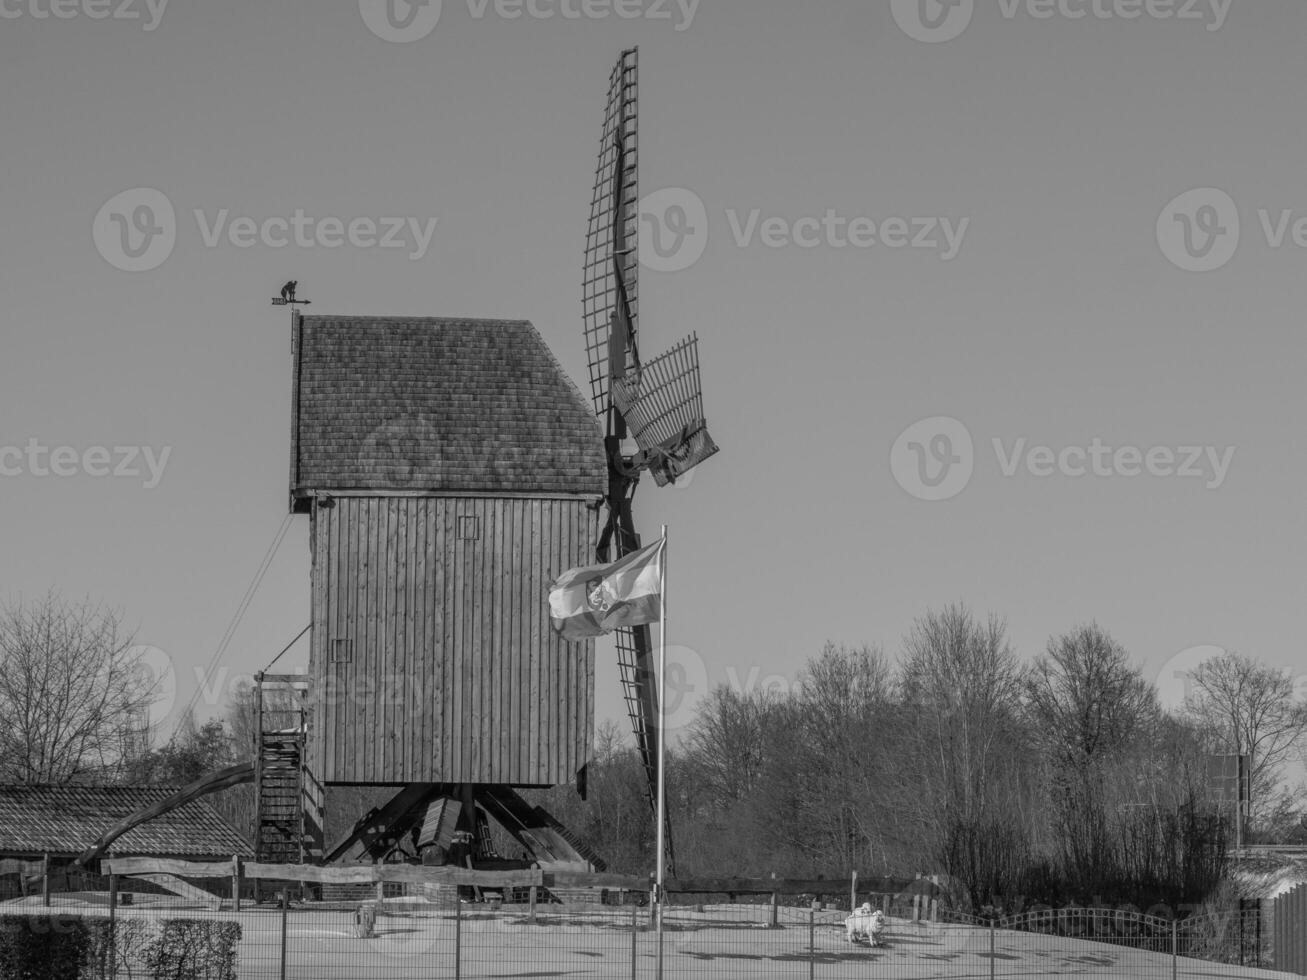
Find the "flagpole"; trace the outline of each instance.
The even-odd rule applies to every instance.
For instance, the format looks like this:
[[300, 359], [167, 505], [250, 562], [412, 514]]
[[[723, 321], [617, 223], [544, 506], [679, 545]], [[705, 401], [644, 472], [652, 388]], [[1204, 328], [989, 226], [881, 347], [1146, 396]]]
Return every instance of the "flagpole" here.
[[665, 690], [667, 598], [666, 585], [667, 551], [667, 525], [662, 525], [662, 553], [659, 565], [660, 619], [659, 625], [658, 692], [656, 836], [657, 845], [656, 880], [657, 979], [663, 980], [663, 929], [665, 858], [666, 846], [665, 835], [666, 817], [665, 806], [665, 728], [666, 694]]

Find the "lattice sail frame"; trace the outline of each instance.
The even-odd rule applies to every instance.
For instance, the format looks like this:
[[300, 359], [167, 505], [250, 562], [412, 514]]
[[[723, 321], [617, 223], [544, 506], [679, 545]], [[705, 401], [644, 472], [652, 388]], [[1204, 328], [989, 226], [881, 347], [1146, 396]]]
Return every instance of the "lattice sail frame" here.
[[697, 336], [692, 335], [664, 354], [646, 363], [613, 382], [612, 399], [624, 417], [632, 435], [642, 450], [651, 456], [650, 468], [659, 487], [671, 483], [719, 451], [708, 432], [704, 413]]
[[623, 52], [611, 76], [587, 235], [583, 284], [583, 325], [592, 394], [596, 413], [602, 416], [609, 410], [611, 371], [609, 341], [614, 315], [619, 309], [620, 288], [625, 288], [630, 325], [627, 363], [638, 362], [639, 303], [638, 290], [639, 249], [638, 124], [638, 51], [631, 49]]

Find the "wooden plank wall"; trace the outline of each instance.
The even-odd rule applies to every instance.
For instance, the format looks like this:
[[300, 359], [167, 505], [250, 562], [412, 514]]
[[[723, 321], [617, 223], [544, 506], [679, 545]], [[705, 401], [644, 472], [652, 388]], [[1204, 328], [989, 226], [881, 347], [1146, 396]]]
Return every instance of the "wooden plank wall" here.
[[[419, 497], [338, 497], [314, 505], [313, 621], [310, 765], [323, 783], [463, 782], [553, 786], [570, 782], [586, 760], [593, 726], [594, 643], [563, 644], [549, 628], [547, 585], [566, 568], [592, 563], [598, 522], [583, 499]], [[352, 645], [348, 661], [340, 662], [338, 640]], [[477, 536], [463, 537], [473, 521]]]

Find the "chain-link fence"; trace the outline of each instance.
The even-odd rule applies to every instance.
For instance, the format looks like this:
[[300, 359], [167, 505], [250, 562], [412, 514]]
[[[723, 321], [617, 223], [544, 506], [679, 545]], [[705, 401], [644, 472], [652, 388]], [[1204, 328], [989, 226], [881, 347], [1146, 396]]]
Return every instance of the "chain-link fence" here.
[[[844, 910], [739, 904], [667, 906], [660, 931], [649, 906], [589, 904], [499, 904], [405, 898], [334, 904], [285, 900], [221, 911], [192, 907], [169, 897], [140, 894], [132, 905], [98, 909], [0, 904], [0, 939], [24, 914], [54, 939], [71, 918], [92, 925], [86, 977], [102, 980], [406, 980], [582, 976], [637, 980], [746, 980], [826, 980], [927, 977], [977, 980], [1070, 974], [1132, 980], [1270, 977], [1258, 968], [1244, 939], [1257, 926], [1236, 916], [1173, 921], [1131, 912], [1096, 909], [1046, 911], [995, 920], [945, 913], [936, 921], [892, 915], [880, 919], [872, 935], [851, 934]], [[6, 975], [0, 941], [0, 974]], [[50, 916], [66, 923], [52, 929]]]

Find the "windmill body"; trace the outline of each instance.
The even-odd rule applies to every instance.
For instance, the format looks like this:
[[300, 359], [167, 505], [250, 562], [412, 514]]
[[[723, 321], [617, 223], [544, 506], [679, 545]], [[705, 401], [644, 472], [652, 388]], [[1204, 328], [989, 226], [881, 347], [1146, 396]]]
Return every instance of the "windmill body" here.
[[[389, 804], [366, 816], [344, 840], [322, 843], [320, 855], [330, 861], [420, 860], [434, 864], [498, 859], [487, 832], [487, 817], [503, 825], [533, 862], [588, 868], [603, 864], [515, 791], [583, 782], [594, 726], [594, 643], [566, 643], [551, 631], [544, 595], [558, 573], [592, 559], [599, 531], [598, 503], [608, 488], [601, 434], [589, 406], [528, 322], [465, 319], [299, 316], [293, 318], [294, 380], [290, 507], [310, 519], [312, 556], [312, 639], [300, 762], [307, 785], [394, 786]], [[279, 836], [277, 821], [262, 818], [269, 857]]]

